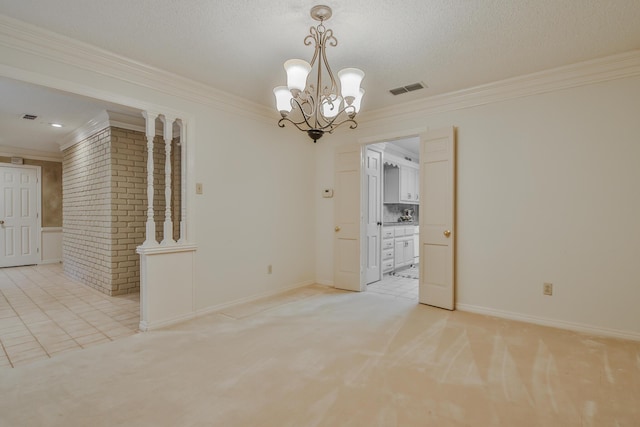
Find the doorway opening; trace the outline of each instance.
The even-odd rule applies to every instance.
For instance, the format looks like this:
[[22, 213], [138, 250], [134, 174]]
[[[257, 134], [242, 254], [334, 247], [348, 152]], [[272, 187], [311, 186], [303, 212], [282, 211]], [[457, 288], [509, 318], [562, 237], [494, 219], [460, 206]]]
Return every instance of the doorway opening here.
[[[420, 303], [451, 310], [455, 310], [455, 200], [456, 173], [455, 164], [455, 127], [425, 131], [419, 137], [420, 150], [418, 191], [419, 219], [419, 243], [418, 258], [419, 272], [418, 299]], [[367, 284], [375, 280], [372, 271], [379, 271], [382, 277], [382, 233], [383, 217], [381, 211], [367, 206], [369, 202], [373, 206], [380, 206], [373, 201], [382, 199], [381, 173], [362, 173], [363, 169], [380, 170], [382, 162], [381, 150], [377, 150], [379, 154], [367, 156], [366, 153], [376, 153], [365, 145], [350, 144], [336, 147], [335, 155], [334, 248], [334, 286], [339, 289], [361, 292], [367, 289]], [[412, 249], [415, 258], [415, 249], [409, 244], [398, 244], [396, 237], [407, 237], [410, 233], [405, 226], [398, 226], [400, 231], [394, 234], [393, 265], [396, 269], [396, 247], [400, 249], [397, 256], [402, 255], [402, 264], [410, 259]], [[401, 196], [409, 200], [410, 193]]]
[[[139, 228], [144, 228], [145, 211], [140, 207], [145, 202], [144, 189], [136, 191], [133, 183], [144, 185], [143, 177], [131, 172], [134, 168], [143, 168], [144, 150], [137, 150], [135, 135], [142, 134], [143, 149], [147, 144], [138, 124], [125, 124], [124, 118], [142, 116], [138, 109], [0, 76], [0, 90], [5, 95], [0, 102], [0, 120], [6, 132], [0, 154], [0, 306], [6, 328], [0, 331], [0, 366], [17, 366], [136, 333], [140, 320], [139, 268], [134, 245], [143, 243], [132, 235]], [[114, 233], [114, 223], [127, 231], [117, 246], [107, 242]], [[121, 187], [122, 197], [107, 199], [107, 190], [115, 187]], [[144, 220], [137, 226], [128, 218], [133, 216], [139, 210]], [[107, 112], [118, 115], [117, 120], [107, 116]], [[125, 125], [136, 128], [122, 130]], [[130, 246], [124, 239], [132, 239]]]
[[365, 224], [365, 253], [363, 257], [366, 286], [366, 291], [412, 300], [418, 302], [419, 298], [420, 253], [419, 249], [420, 157], [420, 138], [416, 136], [372, 144], [365, 146], [365, 162], [362, 170], [363, 180], [363, 201]]

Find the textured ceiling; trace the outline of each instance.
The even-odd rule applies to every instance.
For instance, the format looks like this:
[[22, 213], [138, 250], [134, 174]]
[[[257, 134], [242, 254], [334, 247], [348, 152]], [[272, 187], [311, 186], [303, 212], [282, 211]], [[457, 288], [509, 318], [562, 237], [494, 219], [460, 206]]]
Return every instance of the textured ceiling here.
[[[543, 70], [640, 48], [640, 0], [352, 0], [324, 2], [333, 8], [333, 16], [325, 25], [333, 30], [339, 42], [337, 47], [328, 49], [329, 61], [334, 71], [349, 65], [365, 70], [363, 109], [369, 110]], [[264, 105], [273, 106], [272, 87], [286, 83], [282, 62], [297, 57], [309, 60], [313, 49], [302, 44], [313, 22], [308, 11], [318, 0], [223, 1], [201, 0], [34, 0], [30, 1], [0, 0], [0, 13], [94, 45], [144, 63], [182, 75]], [[420, 81], [428, 84], [427, 89], [395, 97], [387, 93], [389, 89]]]

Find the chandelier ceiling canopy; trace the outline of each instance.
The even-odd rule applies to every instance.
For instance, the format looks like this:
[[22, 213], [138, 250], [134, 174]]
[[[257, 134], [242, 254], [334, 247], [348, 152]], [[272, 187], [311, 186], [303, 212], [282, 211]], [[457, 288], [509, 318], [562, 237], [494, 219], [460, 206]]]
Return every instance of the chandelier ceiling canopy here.
[[[305, 131], [315, 143], [325, 133], [331, 133], [339, 126], [347, 122], [352, 130], [358, 126], [355, 117], [359, 111], [364, 91], [360, 86], [365, 73], [357, 68], [346, 68], [339, 71], [337, 75], [340, 82], [339, 87], [326, 56], [326, 46], [336, 47], [338, 42], [331, 29], [328, 29], [322, 24], [332, 16], [332, 8], [322, 5], [312, 7], [310, 14], [312, 18], [320, 22], [316, 27], [310, 27], [310, 34], [305, 37], [304, 44], [308, 46], [314, 43], [315, 51], [310, 63], [300, 59], [290, 59], [283, 64], [287, 74], [287, 86], [275, 87], [276, 107], [282, 117], [277, 124], [281, 127], [285, 127], [285, 122], [290, 122], [300, 130]], [[309, 77], [315, 65], [315, 75]]]

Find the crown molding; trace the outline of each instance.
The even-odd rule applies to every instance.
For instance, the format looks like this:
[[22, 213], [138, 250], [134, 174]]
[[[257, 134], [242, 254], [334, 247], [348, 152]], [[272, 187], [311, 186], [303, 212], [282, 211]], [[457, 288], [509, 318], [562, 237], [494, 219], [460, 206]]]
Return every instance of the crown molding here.
[[[135, 131], [146, 134], [146, 123], [144, 117], [140, 116], [141, 117], [104, 110], [97, 115], [59, 141], [60, 151], [63, 151], [72, 146], [80, 142], [85, 140], [96, 133], [108, 127], [113, 127]], [[155, 126], [156, 135], [163, 136], [163, 126], [161, 122], [156, 121]], [[172, 139], [180, 136], [179, 130], [173, 130]]]
[[227, 112], [231, 111], [258, 120], [272, 123], [277, 114], [271, 109], [199, 82], [156, 68], [82, 42], [0, 14], [0, 44], [61, 63], [66, 64], [169, 95]]
[[62, 162], [62, 153], [52, 152], [40, 150], [28, 149], [17, 147], [0, 145], [0, 156], [7, 157], [21, 157], [33, 160], [49, 161], [56, 162]]
[[[274, 110], [196, 81], [144, 64], [79, 41], [0, 14], [0, 44], [58, 62], [70, 65], [132, 84], [223, 111], [241, 114], [266, 123], [271, 123], [278, 118]], [[363, 124], [384, 119], [427, 115], [467, 108], [538, 94], [617, 79], [640, 75], [640, 49], [619, 54], [512, 78], [470, 88], [429, 97], [359, 114], [359, 122]]]
[[630, 77], [640, 76], [640, 49], [615, 55], [596, 59], [503, 80], [458, 91], [451, 92], [372, 111], [366, 112], [360, 116], [360, 123], [374, 122], [383, 119], [428, 115], [473, 107], [528, 96], [618, 79]]
[[102, 130], [110, 126], [109, 117], [106, 110], [100, 113], [95, 117], [91, 119], [86, 123], [73, 131], [59, 141], [60, 149], [61, 152], [86, 139], [97, 132]]

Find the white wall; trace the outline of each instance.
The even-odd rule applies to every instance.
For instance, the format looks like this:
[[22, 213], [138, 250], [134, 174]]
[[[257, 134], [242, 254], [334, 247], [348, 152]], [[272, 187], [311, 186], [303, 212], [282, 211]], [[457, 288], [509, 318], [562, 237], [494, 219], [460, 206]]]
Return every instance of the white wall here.
[[[191, 88], [191, 84], [176, 77], [174, 85], [161, 86], [167, 75], [147, 80], [147, 72], [114, 65], [99, 52], [96, 56], [72, 55], [74, 44], [65, 39], [59, 40], [53, 35], [27, 28], [24, 38], [21, 31], [0, 33], [0, 75], [144, 109], [174, 114], [187, 121], [187, 138], [191, 155], [187, 190], [189, 230], [190, 242], [199, 245], [195, 257], [195, 310], [201, 310], [307, 283], [313, 283], [315, 276], [314, 205], [315, 164], [313, 159], [315, 147], [305, 134], [290, 128], [280, 129], [276, 124], [279, 115], [273, 110], [273, 119], [265, 119], [259, 108], [224, 94], [217, 98], [215, 92], [195, 85], [195, 89], [181, 91], [182, 87]], [[195, 182], [203, 183], [204, 195], [195, 195]], [[190, 285], [174, 283], [191, 294]], [[267, 275], [268, 264], [273, 265], [273, 274]]]
[[[439, 114], [425, 114], [401, 121], [397, 119], [362, 123], [358, 130], [331, 144], [322, 144], [317, 155], [317, 189], [333, 186], [333, 144], [351, 143], [422, 127], [435, 128], [454, 125], [458, 128], [457, 239], [457, 305], [465, 309], [615, 335], [640, 338], [640, 311], [637, 307], [640, 300], [640, 156], [640, 78], [636, 77], [568, 89]], [[332, 199], [322, 200], [316, 190], [318, 206], [316, 234], [318, 258], [316, 264], [318, 281], [330, 283], [332, 279]], [[554, 295], [549, 298], [542, 295], [542, 282], [554, 283]]]
[[[199, 249], [196, 255], [196, 299], [198, 310], [223, 302], [233, 301], [285, 287], [313, 283], [315, 276], [315, 250], [313, 225], [315, 221], [314, 190], [315, 177], [314, 146], [306, 135], [296, 130], [278, 128], [276, 122], [257, 125], [230, 115], [219, 114], [210, 118], [213, 122], [206, 132], [198, 122], [198, 134], [205, 133], [203, 140], [197, 147], [197, 181], [203, 183], [204, 195], [195, 197], [196, 216]], [[271, 276], [267, 274], [267, 265], [273, 265]]]

